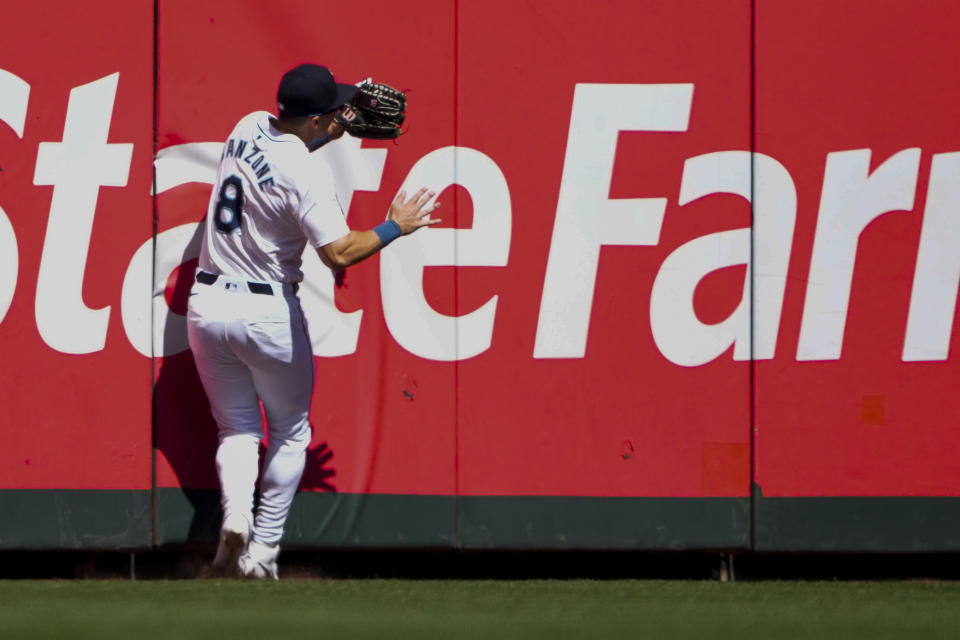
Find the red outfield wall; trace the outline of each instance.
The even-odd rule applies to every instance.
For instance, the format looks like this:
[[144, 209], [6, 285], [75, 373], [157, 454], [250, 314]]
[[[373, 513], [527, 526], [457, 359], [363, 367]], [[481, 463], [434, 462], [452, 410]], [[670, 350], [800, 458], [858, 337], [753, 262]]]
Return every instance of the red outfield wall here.
[[[442, 191], [444, 224], [405, 238], [351, 271], [340, 289], [314, 256], [307, 256], [302, 294], [318, 358], [312, 455], [288, 534], [288, 544], [489, 548], [952, 549], [958, 547], [957, 417], [954, 315], [960, 266], [960, 135], [951, 107], [960, 89], [948, 66], [957, 50], [949, 28], [960, 12], [949, 4], [776, 2], [540, 3], [422, 0], [400, 10], [384, 2], [382, 27], [342, 25], [322, 33], [302, 19], [312, 4], [290, 1], [271, 8], [270, 20], [253, 4], [159, 2], [157, 12], [116, 2], [109, 13], [44, 11], [45, 24], [16, 18], [0, 48], [0, 293], [4, 448], [0, 447], [0, 511], [43, 511], [30, 533], [0, 530], [2, 546], [139, 546], [207, 539], [216, 526], [215, 430], [185, 339], [184, 308], [219, 147], [235, 121], [253, 109], [274, 109], [278, 76], [302, 60], [328, 64], [340, 81], [380, 80], [409, 91], [408, 133], [397, 144], [344, 139], [319, 151], [333, 164], [351, 227], [376, 225], [399, 188], [426, 184]], [[57, 523], [66, 506], [94, 522], [120, 500], [125, 516], [92, 533], [63, 534], [93, 525]], [[400, 45], [392, 53], [355, 44], [393, 39]], [[88, 56], [65, 55], [93, 41], [99, 44]]]
[[30, 12], [7, 6], [0, 41], [0, 270], [0, 343], [4, 348], [0, 374], [0, 418], [0, 488], [150, 489], [151, 484], [150, 361], [131, 349], [124, 332], [122, 294], [126, 267], [136, 249], [151, 238], [152, 124], [152, 8], [144, 3], [102, 3], [85, 6], [42, 2]]

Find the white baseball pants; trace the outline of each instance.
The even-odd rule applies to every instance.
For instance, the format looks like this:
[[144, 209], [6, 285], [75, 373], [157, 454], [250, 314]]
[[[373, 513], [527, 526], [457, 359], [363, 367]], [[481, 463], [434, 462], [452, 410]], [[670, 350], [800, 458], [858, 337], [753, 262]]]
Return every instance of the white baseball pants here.
[[198, 371], [218, 427], [219, 441], [216, 463], [221, 489], [224, 514], [252, 512], [259, 466], [259, 443], [263, 435], [262, 403], [267, 425], [268, 445], [260, 481], [260, 499], [253, 522], [252, 540], [271, 546], [278, 544], [305, 466], [305, 452], [311, 440], [311, 428], [308, 417], [314, 381], [314, 360], [306, 322], [299, 301], [290, 284], [270, 283], [271, 295], [264, 294], [266, 287], [257, 284], [258, 293], [252, 293], [247, 282], [227, 279], [222, 275], [212, 284], [194, 283], [188, 303], [188, 337]]

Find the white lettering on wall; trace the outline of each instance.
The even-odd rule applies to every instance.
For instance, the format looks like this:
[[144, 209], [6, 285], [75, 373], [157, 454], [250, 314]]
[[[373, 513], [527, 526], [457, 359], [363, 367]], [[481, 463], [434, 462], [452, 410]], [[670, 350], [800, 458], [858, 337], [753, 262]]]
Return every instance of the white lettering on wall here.
[[199, 256], [203, 228], [197, 223], [187, 223], [157, 234], [154, 251], [154, 240], [150, 239], [137, 250], [131, 260], [124, 277], [121, 295], [121, 314], [126, 335], [132, 346], [144, 356], [167, 356], [189, 349], [185, 318], [169, 309], [165, 295], [166, 284], [171, 273], [182, 264]]
[[4, 69], [0, 69], [0, 120], [9, 126], [16, 134], [18, 138], [23, 138], [29, 99], [30, 85], [18, 76]]
[[667, 198], [608, 199], [619, 131], [687, 131], [693, 96], [693, 84], [580, 84], [575, 88], [563, 171], [539, 314], [534, 350], [534, 358], [582, 358], [585, 354], [600, 248], [604, 245], [648, 246], [658, 244]]
[[215, 182], [218, 164], [223, 151], [224, 142], [195, 142], [175, 145], [158, 150], [154, 161], [155, 173], [155, 181], [154, 194], [159, 194], [176, 187], [193, 182], [211, 184]]
[[[424, 229], [395, 241], [381, 252], [380, 265], [381, 292], [386, 323], [394, 339], [407, 350], [423, 358], [444, 361], [460, 360], [476, 356], [490, 347], [498, 296], [494, 295], [476, 310], [459, 316], [446, 316], [431, 308], [423, 294], [423, 269], [428, 266], [505, 266], [508, 258], [512, 224], [511, 203], [507, 183], [498, 166], [487, 156], [476, 150], [460, 147], [445, 147], [431, 152], [419, 160], [410, 171], [401, 188], [410, 194], [423, 185], [439, 193], [452, 184], [459, 184], [469, 192], [473, 201], [473, 227], [469, 229]], [[441, 209], [437, 216], [453, 215], [452, 207], [448, 210]]]
[[[300, 296], [305, 315], [308, 319], [314, 354], [323, 357], [334, 357], [348, 355], [356, 351], [363, 313], [362, 309], [347, 313], [338, 310], [335, 301], [335, 285], [333, 274], [320, 260], [315, 250], [308, 246], [303, 256], [302, 270], [304, 275]], [[388, 150], [375, 148], [367, 149], [361, 148], [361, 139], [346, 135], [341, 138], [324, 146], [312, 155], [327, 162], [334, 174], [337, 196], [345, 213], [349, 213], [354, 191], [379, 191]]]
[[[753, 201], [752, 257], [750, 227], [715, 233], [692, 240], [673, 251], [656, 273], [649, 310], [654, 342], [668, 360], [683, 366], [705, 365], [732, 347], [735, 360], [774, 358], [797, 213], [797, 193], [789, 172], [774, 158], [745, 151], [720, 151], [689, 158], [684, 165], [678, 203], [680, 207], [711, 194], [730, 193]], [[692, 84], [632, 85], [580, 84], [576, 87], [534, 346], [534, 358], [581, 358], [585, 355], [600, 249], [605, 245], [656, 246], [668, 198], [608, 199], [619, 131], [687, 131], [694, 89]], [[464, 186], [474, 200], [475, 221], [472, 229], [429, 229], [398, 241], [381, 255], [381, 292], [388, 328], [398, 343], [417, 356], [441, 361], [471, 358], [490, 349], [498, 295], [464, 315], [447, 316], [432, 309], [423, 294], [423, 270], [429, 266], [507, 266], [512, 220], [509, 186], [495, 161], [475, 149], [449, 147], [429, 153], [412, 168], [403, 186], [409, 193], [424, 183], [439, 191], [454, 183]], [[87, 308], [81, 293], [100, 186], [126, 187], [134, 145], [107, 142], [119, 77], [116, 73], [71, 90], [61, 142], [40, 142], [36, 158], [34, 185], [54, 186], [36, 288], [35, 317], [40, 336], [53, 349], [73, 355], [103, 349], [111, 307]], [[901, 150], [869, 173], [871, 150], [861, 149], [827, 154], [796, 359], [831, 360], [840, 358], [860, 234], [873, 221], [886, 213], [913, 210], [921, 150]], [[960, 282], [960, 151], [933, 156], [902, 355], [904, 361], [947, 360]], [[163, 289], [172, 271], [198, 255], [202, 228], [193, 222], [167, 230], [139, 247], [130, 261], [121, 290], [121, 318], [130, 343], [144, 356], [171, 355], [187, 348], [185, 319], [168, 309]], [[362, 312], [342, 313], [335, 306], [333, 276], [309, 249], [304, 253], [302, 303], [311, 325], [315, 354], [340, 357], [356, 351]], [[336, 177], [338, 198], [348, 211], [355, 190], [379, 191], [387, 150], [361, 148], [360, 140], [346, 136], [313, 155], [330, 163]], [[161, 149], [156, 158], [156, 194], [189, 182], [213, 183], [223, 143], [201, 141]], [[741, 264], [748, 267], [737, 307], [724, 321], [710, 325], [700, 322], [693, 310], [693, 294], [705, 275], [717, 269]], [[17, 284], [20, 248], [8, 211], [0, 207], [0, 323], [7, 316]], [[0, 68], [0, 118], [20, 139], [24, 136], [31, 86], [19, 77]]]
[[[18, 277], [19, 265], [19, 252], [15, 232], [4, 209], [0, 205], [0, 323], [4, 319], [14, 296]], [[8, 125], [19, 138], [23, 137], [30, 92], [30, 85], [19, 77], [0, 68], [0, 120]]]
[[960, 152], [933, 155], [909, 310], [902, 359], [906, 361], [947, 360], [960, 281]]
[[853, 274], [860, 234], [873, 220], [889, 212], [908, 211], [913, 208], [921, 153], [919, 148], [901, 150], [889, 158], [873, 171], [869, 172], [871, 150], [865, 149], [829, 153], [827, 157], [797, 354], [797, 360], [834, 360], [840, 358], [849, 302]]
[[[683, 366], [698, 366], [711, 361], [734, 345], [734, 360], [749, 360], [751, 356], [750, 298], [753, 267], [750, 252], [750, 227], [703, 236], [678, 247], [663, 263], [654, 282], [650, 304], [650, 320], [654, 339], [661, 352], [668, 360]], [[727, 193], [751, 200], [751, 170], [754, 174], [756, 194], [753, 210], [756, 271], [754, 291], [753, 357], [766, 360], [774, 356], [796, 217], [796, 190], [790, 175], [781, 164], [769, 156], [742, 151], [706, 153], [689, 159], [684, 164], [678, 203], [682, 206], [711, 194]], [[735, 311], [725, 320], [716, 324], [704, 324], [697, 318], [693, 305], [694, 290], [705, 275], [719, 268], [747, 264], [741, 299]]]
[[39, 271], [35, 305], [35, 315], [40, 335], [51, 348], [65, 353], [80, 354], [98, 351], [104, 347], [110, 308], [90, 309], [82, 301], [82, 286], [99, 190], [101, 186], [126, 186], [133, 150], [133, 143], [107, 144], [119, 74], [115, 73], [71, 90], [61, 143], [44, 142], [39, 145], [34, 181], [34, 185], [50, 185], [54, 187]]

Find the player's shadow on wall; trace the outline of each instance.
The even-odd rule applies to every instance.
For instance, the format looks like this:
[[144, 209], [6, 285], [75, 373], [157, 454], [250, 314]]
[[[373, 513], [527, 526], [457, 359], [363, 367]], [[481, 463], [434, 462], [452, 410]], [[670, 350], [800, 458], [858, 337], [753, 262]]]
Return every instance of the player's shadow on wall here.
[[[160, 544], [204, 544], [216, 542], [222, 517], [219, 489], [215, 466], [215, 454], [217, 446], [217, 429], [191, 353], [189, 349], [156, 360], [160, 363], [153, 393], [153, 440], [157, 455], [155, 514], [155, 540]], [[188, 259], [202, 234], [203, 226], [199, 224], [172, 283], [168, 282], [167, 299], [173, 313], [167, 314], [164, 335], [164, 353], [171, 353], [182, 346], [186, 323], [186, 302], [193, 283], [197, 259]], [[325, 441], [308, 448], [306, 467], [300, 486], [301, 490], [336, 492], [333, 480], [336, 474], [332, 465], [333, 451]], [[188, 504], [190, 513], [185, 513], [183, 497]], [[175, 478], [170, 478], [169, 469], [173, 471]]]

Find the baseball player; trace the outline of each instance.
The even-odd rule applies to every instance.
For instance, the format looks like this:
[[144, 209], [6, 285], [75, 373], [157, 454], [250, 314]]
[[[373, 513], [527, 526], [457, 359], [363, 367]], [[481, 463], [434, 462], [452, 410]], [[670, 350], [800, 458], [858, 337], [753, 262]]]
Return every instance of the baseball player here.
[[[314, 381], [314, 358], [297, 291], [302, 278], [301, 257], [308, 242], [334, 272], [368, 258], [398, 237], [439, 222], [430, 215], [439, 205], [433, 192], [421, 189], [408, 198], [402, 190], [389, 208], [386, 221], [367, 231], [349, 230], [335, 192], [333, 176], [329, 166], [310, 157], [311, 150], [343, 135], [344, 129], [335, 119], [358, 90], [356, 86], [336, 83], [328, 68], [304, 63], [283, 75], [278, 90], [278, 116], [256, 111], [241, 119], [227, 139], [210, 199], [196, 278], [188, 303], [188, 338], [219, 434], [216, 464], [222, 495], [223, 521], [213, 568], [228, 575], [278, 579], [277, 560], [284, 525], [304, 469], [306, 449], [312, 437], [308, 416]], [[260, 482], [258, 508], [253, 512], [262, 430], [261, 402], [267, 420], [268, 442]]]

